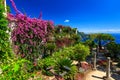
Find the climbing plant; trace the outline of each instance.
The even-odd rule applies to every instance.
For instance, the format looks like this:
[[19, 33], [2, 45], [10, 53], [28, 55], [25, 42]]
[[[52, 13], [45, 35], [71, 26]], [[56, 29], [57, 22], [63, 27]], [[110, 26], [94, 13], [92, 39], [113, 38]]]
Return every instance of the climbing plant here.
[[9, 28], [7, 27], [8, 23], [8, 22], [4, 14], [5, 13], [5, 9], [3, 4], [1, 4], [3, 1], [4, 0], [0, 0], [0, 55], [0, 59], [3, 59], [1, 57], [4, 57], [4, 54], [9, 54], [11, 50], [10, 46], [10, 42], [9, 37], [10, 37], [9, 34]]
[[[14, 47], [17, 51], [16, 50], [16, 54], [20, 54], [22, 56], [20, 57], [25, 57], [27, 59], [34, 61], [34, 59], [39, 57], [41, 53], [44, 53], [44, 50], [43, 45], [46, 43], [50, 33], [51, 33], [54, 28], [53, 23], [52, 21], [48, 21], [40, 19], [35, 18], [31, 18], [26, 15], [23, 14], [18, 10], [17, 9], [14, 2], [12, 1], [14, 0], [10, 0], [12, 4], [14, 9], [15, 9], [16, 15], [10, 14], [9, 12], [8, 17], [9, 22], [14, 22], [15, 24], [14, 26], [12, 25], [14, 27], [12, 32], [11, 34], [11, 38], [14, 45]], [[11, 23], [9, 26], [11, 27]]]

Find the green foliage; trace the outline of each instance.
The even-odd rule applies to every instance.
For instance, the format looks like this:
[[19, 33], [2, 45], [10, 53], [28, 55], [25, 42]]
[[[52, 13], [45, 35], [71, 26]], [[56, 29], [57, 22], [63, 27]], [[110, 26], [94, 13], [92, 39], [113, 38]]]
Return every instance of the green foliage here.
[[68, 26], [57, 25], [59, 26], [55, 27], [54, 33], [55, 31], [54, 36], [55, 34], [55, 40], [57, 51], [59, 48], [68, 47], [74, 45], [80, 42], [80, 38], [81, 39], [79, 35], [77, 34], [76, 33], [77, 28], [76, 30], [76, 28], [72, 28]]
[[74, 54], [73, 49], [73, 47], [67, 47], [65, 48], [64, 48], [58, 51], [59, 52], [54, 52], [52, 56], [54, 59], [65, 58], [70, 58], [70, 56], [74, 56], [71, 54]]
[[98, 44], [100, 49], [102, 49], [102, 46], [101, 41], [106, 41], [110, 42], [115, 40], [115, 39], [112, 35], [108, 34], [101, 33], [98, 33], [94, 34], [89, 34], [89, 36], [90, 40], [95, 41], [93, 40], [97, 40], [97, 44]]
[[92, 48], [95, 48], [97, 45], [94, 41], [89, 39], [90, 40], [85, 40], [87, 41], [83, 42], [84, 45], [89, 46], [90, 52], [91, 54], [92, 52]]
[[[48, 57], [47, 57], [39, 62], [38, 63], [38, 64], [41, 68], [43, 73], [50, 76], [52, 75], [50, 71], [48, 70], [47, 69], [51, 67], [54, 69], [57, 74], [64, 74], [62, 73], [67, 72], [64, 76], [65, 79], [71, 78], [69, 79], [73, 78], [73, 77], [76, 72], [77, 71], [76, 66], [72, 65], [72, 60], [82, 61], [85, 60], [86, 56], [88, 56], [90, 52], [89, 53], [89, 49], [88, 47], [84, 45], [79, 43], [79, 44], [74, 45], [74, 46], [63, 48], [63, 49], [53, 53], [52, 56]], [[65, 69], [65, 67], [69, 68], [70, 70]]]
[[89, 55], [90, 51], [88, 47], [82, 44], [79, 44], [75, 45], [73, 49], [74, 51], [74, 59], [78, 61], [84, 61], [87, 56]]
[[9, 12], [10, 14], [11, 11], [9, 6], [7, 4], [7, 12]]
[[[67, 58], [61, 58], [57, 60], [55, 68], [55, 72], [58, 74], [63, 76], [65, 80], [66, 79], [73, 80], [74, 78], [74, 76], [77, 71], [77, 69], [75, 65], [72, 65], [72, 60], [71, 60]], [[65, 73], [65, 74], [64, 75], [64, 73]]]
[[107, 44], [107, 48], [109, 52], [109, 56], [113, 59], [120, 60], [120, 44], [116, 44], [115, 42], [110, 42], [112, 43]]
[[47, 69], [47, 68], [52, 67], [56, 66], [55, 65], [55, 61], [52, 57], [48, 57], [44, 59], [43, 59], [38, 62], [38, 64], [40, 67], [42, 71], [42, 73], [48, 76], [52, 76], [52, 73], [48, 70]]
[[[8, 22], [5, 16], [4, 14], [3, 16], [4, 11], [5, 13], [4, 6], [3, 4], [0, 4], [0, 61], [1, 62], [0, 69], [1, 69], [0, 80], [25, 80], [29, 78], [30, 77], [27, 71], [30, 70], [31, 66], [31, 63], [28, 61], [24, 59], [16, 58], [12, 52], [12, 51], [9, 38], [10, 38], [9, 31], [10, 31], [8, 27]], [[3, 1], [4, 0], [0, 0], [0, 3]]]
[[71, 34], [71, 39], [74, 40], [75, 44], [79, 43], [81, 39], [79, 35], [75, 34], [73, 34], [72, 36]]
[[92, 40], [86, 40], [84, 43], [84, 44], [89, 46], [91, 48], [96, 47], [97, 44]]
[[70, 58], [74, 60], [81, 61], [85, 60], [85, 59], [89, 54], [90, 52], [89, 47], [79, 43], [80, 44], [77, 44], [73, 46], [66, 48], [64, 48], [64, 49], [54, 53], [53, 54], [54, 59], [58, 58], [58, 57], [62, 58], [66, 58], [66, 57]]
[[71, 27], [65, 26], [67, 27], [65, 27], [61, 30], [65, 33], [70, 33], [71, 29], [72, 31]]
[[111, 41], [115, 40], [113, 36], [109, 34], [105, 34], [101, 33], [96, 35], [98, 36], [96, 38], [100, 40], [111, 40]]
[[30, 78], [30, 76], [31, 74], [27, 72], [30, 71], [33, 66], [32, 65], [29, 61], [24, 59], [18, 58], [12, 57], [14, 58], [12, 58], [8, 56], [6, 56], [7, 58], [7, 60], [2, 63], [0, 67], [2, 70], [2, 74], [0, 74], [0, 80], [28, 80], [26, 79]]
[[[8, 23], [7, 19], [6, 18], [4, 14], [3, 16], [4, 11], [5, 13], [4, 6], [3, 4], [0, 4], [0, 55], [0, 59], [3, 59], [1, 57], [5, 57], [4, 56], [5, 53], [9, 54], [11, 51], [10, 43], [9, 38], [10, 36], [8, 32], [9, 32], [9, 28], [7, 27]], [[0, 3], [3, 1], [4, 0], [1, 0]]]
[[43, 60], [44, 65], [43, 63], [43, 68], [47, 68], [55, 65], [55, 60], [54, 59], [50, 57], [51, 58], [48, 57]]
[[115, 40], [113, 36], [109, 34], [99, 33], [95, 33], [97, 34], [89, 34], [89, 38], [93, 40], [95, 39], [102, 40], [111, 40], [111, 41]]
[[45, 49], [47, 53], [46, 52], [45, 57], [48, 56], [52, 55], [52, 54], [55, 50], [56, 46], [55, 43], [48, 43], [45, 45]]
[[47, 43], [46, 45], [46, 49], [50, 50], [54, 50], [56, 46], [55, 44], [51, 43]]

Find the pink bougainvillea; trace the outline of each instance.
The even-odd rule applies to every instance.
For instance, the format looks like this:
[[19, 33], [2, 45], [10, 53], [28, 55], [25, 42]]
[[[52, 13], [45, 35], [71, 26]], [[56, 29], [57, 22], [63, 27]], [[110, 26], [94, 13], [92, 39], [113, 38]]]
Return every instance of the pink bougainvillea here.
[[[40, 19], [35, 18], [31, 18], [25, 15], [24, 15], [18, 10], [17, 9], [13, 0], [10, 0], [12, 4], [14, 9], [15, 9], [16, 13], [15, 15], [8, 13], [8, 17], [7, 17], [10, 23], [11, 22], [15, 22], [15, 25], [13, 30], [11, 34], [11, 36], [12, 40], [15, 46], [16, 44], [19, 48], [19, 52], [17, 53], [26, 54], [23, 56], [27, 56], [29, 53], [29, 55], [32, 54], [31, 56], [33, 57], [37, 55], [37, 56], [39, 55], [34, 53], [39, 53], [40, 51], [39, 52], [41, 44], [46, 43], [48, 35], [49, 35], [54, 28], [53, 23], [52, 21], [48, 21], [44, 20], [41, 19], [41, 15], [40, 18]], [[10, 25], [9, 27], [11, 27]]]
[[[47, 21], [39, 19], [37, 19], [33, 18], [33, 19], [26, 16], [24, 15], [18, 14], [13, 17], [11, 17], [11, 14], [10, 16], [8, 15], [9, 22], [11, 20], [16, 20], [16, 26], [13, 31], [12, 34], [12, 40], [16, 42], [17, 41], [21, 42], [22, 44], [26, 42], [26, 40], [29, 41], [26, 39], [31, 39], [35, 38], [45, 41], [46, 35], [51, 31], [47, 29], [50, 28], [52, 30], [54, 27], [52, 22], [51, 21]], [[29, 42], [31, 45], [31, 40]], [[11, 18], [15, 18], [16, 19], [11, 19]], [[20, 40], [21, 39], [23, 40]]]

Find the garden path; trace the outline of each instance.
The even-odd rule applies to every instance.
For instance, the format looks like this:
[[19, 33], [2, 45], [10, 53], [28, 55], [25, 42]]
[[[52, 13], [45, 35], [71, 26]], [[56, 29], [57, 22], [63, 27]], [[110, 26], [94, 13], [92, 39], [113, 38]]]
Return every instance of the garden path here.
[[[85, 79], [83, 80], [105, 80], [102, 78], [106, 76], [106, 73], [102, 71], [96, 70], [97, 71], [92, 71], [85, 75]], [[116, 80], [112, 78], [111, 80]]]
[[[85, 75], [85, 79], [83, 80], [105, 80], [103, 79], [106, 75], [105, 67], [104, 69], [102, 66], [101, 66], [97, 64], [97, 70], [91, 71]], [[97, 56], [97, 61], [102, 60], [106, 60], [106, 56], [105, 58], [104, 53], [98, 53]], [[111, 78], [111, 80], [116, 80], [112, 78]]]

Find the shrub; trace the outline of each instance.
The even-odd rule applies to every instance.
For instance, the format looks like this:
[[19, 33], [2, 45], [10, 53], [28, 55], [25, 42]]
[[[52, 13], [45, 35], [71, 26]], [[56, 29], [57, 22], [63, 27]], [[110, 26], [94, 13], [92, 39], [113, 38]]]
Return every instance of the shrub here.
[[73, 51], [73, 47], [67, 47], [65, 48], [64, 48], [58, 51], [53, 53], [52, 57], [55, 59], [62, 58], [71, 58], [72, 55], [73, 57], [74, 52]]
[[47, 50], [47, 55], [52, 55], [53, 51], [55, 51], [56, 45], [53, 43], [47, 43], [45, 46], [46, 52]]
[[53, 68], [55, 66], [55, 62], [54, 58], [50, 57], [46, 57], [48, 58], [43, 59], [38, 62], [38, 64], [41, 68], [43, 74], [50, 76], [54, 75], [47, 69], [51, 67]]
[[79, 44], [75, 45], [73, 49], [74, 51], [74, 59], [78, 61], [84, 61], [88, 55], [89, 55], [90, 51], [88, 47], [82, 44]]
[[[56, 73], [60, 75], [64, 75], [64, 78], [67, 79], [73, 79], [74, 75], [77, 71], [77, 70], [76, 66], [72, 64], [72, 60], [76, 60], [80, 62], [80, 61], [85, 60], [86, 56], [89, 55], [89, 48], [81, 44], [77, 44], [77, 45], [69, 47], [63, 48], [63, 49], [53, 53], [52, 56], [44, 58], [45, 59], [39, 60], [38, 64], [41, 68], [43, 73], [46, 75], [52, 76], [52, 73], [47, 69], [52, 68], [54, 70], [55, 70]], [[68, 70], [69, 69], [71, 70]]]
[[74, 76], [77, 71], [77, 69], [75, 65], [72, 65], [72, 60], [71, 60], [67, 58], [61, 58], [57, 60], [56, 63], [55, 69], [54, 67], [56, 73], [64, 77], [64, 79], [66, 79], [73, 80], [74, 78]]
[[89, 54], [90, 52], [89, 47], [79, 43], [80, 44], [77, 44], [73, 46], [65, 48], [64, 48], [61, 50], [57, 52], [53, 53], [53, 57], [56, 58], [54, 57], [59, 58], [57, 57], [63, 58], [67, 57], [73, 59], [74, 60], [81, 61], [85, 60], [85, 59]]
[[80, 66], [80, 62], [85, 60], [87, 56], [88, 56], [90, 52], [89, 47], [79, 43], [80, 44], [77, 44], [73, 46], [67, 48], [63, 48], [63, 49], [57, 52], [53, 53], [53, 55], [54, 59], [58, 60], [57, 59], [59, 60], [59, 58], [70, 58], [71, 60], [75, 60], [79, 62], [79, 66]]
[[32, 66], [32, 65], [28, 60], [17, 58], [13, 57], [15, 58], [11, 58], [7, 56], [6, 55], [7, 59], [7, 60], [2, 63], [0, 68], [2, 69], [2, 73], [0, 75], [0, 80], [25, 80], [29, 78], [30, 78], [31, 74], [27, 72], [31, 70]]

